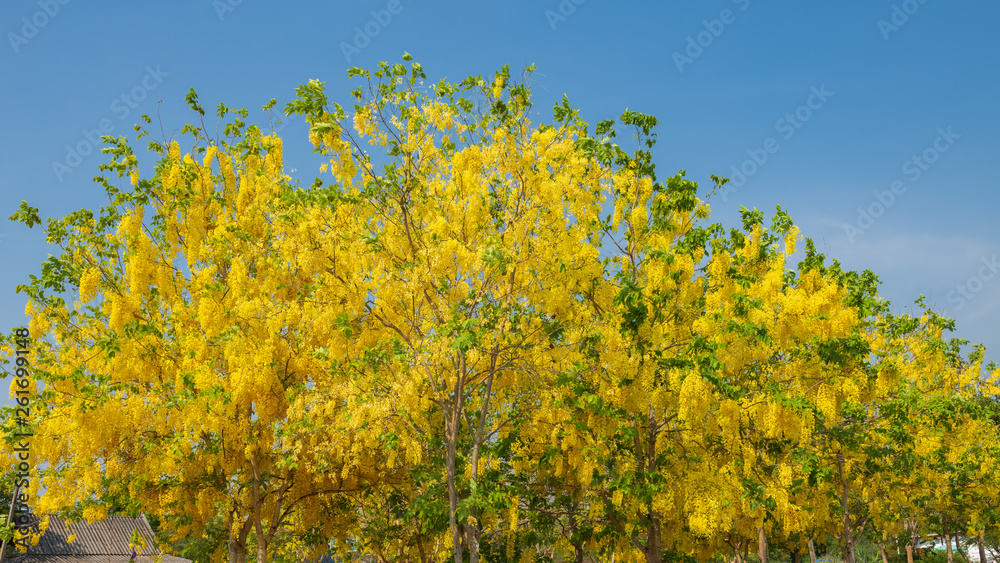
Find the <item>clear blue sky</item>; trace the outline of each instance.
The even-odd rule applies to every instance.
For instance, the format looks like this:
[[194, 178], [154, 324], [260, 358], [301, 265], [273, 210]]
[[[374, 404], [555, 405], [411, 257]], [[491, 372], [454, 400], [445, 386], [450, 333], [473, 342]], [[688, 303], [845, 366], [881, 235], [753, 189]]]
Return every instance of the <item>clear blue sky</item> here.
[[[76, 159], [67, 148], [87, 152], [98, 134], [126, 135], [142, 113], [160, 114], [168, 135], [193, 118], [182, 97], [195, 87], [204, 106], [246, 107], [258, 123], [266, 122], [260, 107], [271, 98], [289, 102], [296, 86], [313, 78], [324, 80], [333, 99], [348, 102], [347, 68], [397, 60], [409, 51], [434, 81], [491, 73], [506, 63], [514, 71], [534, 62], [539, 67], [533, 82], [534, 105], [549, 119], [548, 108], [565, 93], [589, 123], [617, 117], [627, 108], [660, 118], [655, 161], [663, 177], [685, 168], [690, 177], [708, 187], [710, 174], [733, 177], [737, 190], [713, 201], [713, 219], [735, 225], [740, 205], [772, 212], [779, 202], [821, 249], [852, 269], [873, 269], [883, 281], [882, 294], [903, 309], [922, 293], [958, 322], [958, 336], [987, 344], [987, 357], [1000, 361], [1000, 273], [995, 259], [1000, 250], [996, 213], [1000, 205], [1000, 79], [995, 67], [1000, 49], [1000, 3], [965, 0], [845, 0], [838, 2], [719, 0], [652, 2], [585, 0], [279, 2], [271, 0], [177, 0], [170, 2], [113, 2], [102, 0], [4, 0], [0, 7], [3, 126], [0, 149], [0, 329], [23, 324], [24, 296], [13, 292], [52, 252], [38, 226], [31, 230], [5, 220], [25, 198], [47, 218], [105, 204], [102, 189], [91, 181], [104, 157], [95, 150]], [[318, 171], [301, 122], [285, 126], [286, 160], [306, 184]], [[859, 206], [877, 217], [859, 217]]]

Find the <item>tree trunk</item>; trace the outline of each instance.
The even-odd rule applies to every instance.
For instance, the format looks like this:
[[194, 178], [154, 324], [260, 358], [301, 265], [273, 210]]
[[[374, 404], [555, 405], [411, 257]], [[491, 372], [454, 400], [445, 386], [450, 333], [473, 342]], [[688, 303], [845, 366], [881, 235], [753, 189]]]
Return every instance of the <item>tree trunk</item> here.
[[449, 525], [452, 533], [454, 556], [454, 563], [463, 563], [461, 533], [456, 516], [457, 512], [458, 496], [456, 484], [456, 458], [458, 425], [460, 420], [457, 405], [452, 405], [453, 411], [449, 413], [446, 431], [447, 449], [446, 467], [449, 502]]
[[[486, 420], [488, 413], [497, 363], [498, 348], [494, 347], [491, 353], [491, 362], [490, 371], [487, 377], [485, 395], [480, 409], [478, 425], [474, 439], [471, 463], [471, 475], [472, 483], [478, 485], [478, 470], [481, 447], [484, 440]], [[467, 526], [467, 531], [470, 555], [470, 563], [479, 563], [479, 545], [480, 539], [479, 514], [474, 505], [471, 511], [472, 518]]]
[[768, 563], [768, 548], [766, 535], [763, 525], [758, 530], [758, 555], [761, 563]]
[[239, 543], [236, 538], [231, 537], [228, 542], [229, 558], [229, 563], [245, 563], [247, 554], [246, 546]]
[[906, 547], [907, 559], [907, 563], [912, 563], [914, 562], [913, 555], [913, 545], [911, 544], [907, 544]]
[[817, 559], [814, 542], [811, 538], [808, 541], [809, 553], [810, 559], [810, 563], [817, 563]]
[[247, 518], [242, 527], [237, 533], [233, 528], [234, 517], [235, 509], [230, 509], [228, 517], [228, 522], [229, 536], [227, 544], [229, 555], [229, 563], [245, 563], [247, 555], [246, 542], [252, 520], [251, 518]]
[[420, 525], [415, 523], [416, 531], [415, 537], [416, 539], [416, 544], [419, 554], [420, 559], [420, 563], [428, 563], [428, 558], [424, 546], [422, 537], [420, 531]]
[[256, 561], [266, 563], [267, 559], [267, 545], [264, 539], [260, 538], [257, 543], [257, 557]]
[[470, 556], [469, 563], [479, 563], [478, 550], [478, 531], [476, 521], [478, 515], [475, 508], [471, 508], [470, 513], [463, 525], [465, 539], [467, 548]]
[[[446, 464], [447, 480], [449, 499], [449, 523], [452, 534], [454, 555], [454, 563], [464, 563], [462, 540], [464, 526], [460, 526], [457, 517], [458, 494], [456, 481], [457, 477], [456, 466], [458, 436], [464, 407], [465, 360], [463, 355], [459, 360], [453, 398], [450, 409], [444, 409], [445, 415], [447, 451]], [[447, 398], [445, 402], [447, 406]]]
[[744, 539], [740, 538], [734, 539], [731, 533], [730, 535], [729, 542], [726, 542], [731, 546], [733, 550], [733, 554], [732, 559], [729, 563], [745, 563], [745, 561], [741, 554], [741, 550], [743, 545]]
[[883, 563], [889, 563], [886, 552], [882, 543], [879, 543], [878, 546], [879, 552], [881, 556]]
[[953, 563], [953, 554], [950, 531], [948, 527], [948, 523], [943, 514], [941, 518], [942, 525], [943, 539], [945, 544], [947, 555], [947, 559], [948, 563]]
[[647, 534], [647, 542], [644, 550], [645, 554], [646, 563], [662, 563], [662, 551], [660, 521], [651, 510], [650, 515], [650, 522]]
[[842, 453], [837, 453], [837, 463], [839, 472], [840, 486], [840, 503], [842, 511], [842, 530], [840, 539], [842, 555], [842, 559], [844, 563], [855, 563], [855, 537], [856, 527], [851, 520], [849, 510], [849, 486], [844, 473], [844, 469], [845, 461]]
[[287, 475], [285, 484], [278, 489], [276, 498], [273, 503], [269, 530], [266, 535], [266, 546], [269, 547], [272, 543], [275, 535], [282, 526], [282, 508], [284, 505], [284, 497], [294, 481], [294, 471], [290, 471]]
[[570, 541], [574, 549], [574, 563], [583, 563], [585, 553], [583, 545], [578, 536], [578, 528], [576, 515], [578, 504], [577, 502], [573, 501], [571, 505], [568, 517], [570, 536]]
[[253, 477], [253, 500], [254, 524], [256, 535], [257, 552], [256, 563], [267, 563], [267, 539], [264, 534], [261, 522], [260, 508], [262, 503], [260, 492], [260, 485], [262, 477], [256, 462], [256, 451], [250, 460]]
[[856, 547], [855, 542], [854, 533], [849, 524], [849, 517], [844, 514], [844, 528], [841, 540], [842, 559], [844, 563], [856, 563], [855, 554]]
[[800, 556], [800, 550], [797, 544], [795, 547], [790, 549], [790, 557], [791, 563], [801, 563]]
[[[661, 519], [650, 503], [648, 507], [648, 513], [649, 525], [645, 550], [646, 563], [662, 563], [663, 557], [661, 531]], [[649, 430], [645, 440], [646, 460], [645, 464], [647, 472], [656, 473], [656, 442], [658, 425], [652, 403], [648, 407], [646, 420]]]
[[985, 548], [984, 535], [984, 531], [980, 531], [977, 536], [977, 544], [979, 553], [980, 563], [987, 563], [987, 558]]

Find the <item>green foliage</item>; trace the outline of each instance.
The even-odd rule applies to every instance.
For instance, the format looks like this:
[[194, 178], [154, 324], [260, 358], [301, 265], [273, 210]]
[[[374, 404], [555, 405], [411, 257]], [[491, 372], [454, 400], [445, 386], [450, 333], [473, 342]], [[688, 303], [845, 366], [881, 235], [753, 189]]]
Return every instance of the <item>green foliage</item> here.
[[[918, 556], [914, 558], [915, 563], [948, 563], [947, 552], [944, 550], [926, 550]], [[961, 553], [953, 549], [953, 563], [966, 563], [966, 560]]]
[[200, 563], [212, 561], [215, 553], [226, 545], [227, 535], [222, 517], [214, 517], [208, 523], [204, 531], [199, 535], [192, 534], [171, 542], [172, 529], [161, 522], [159, 518], [147, 516], [159, 544], [169, 545], [169, 552], [181, 557]]
[[14, 525], [7, 522], [7, 514], [5, 513], [0, 515], [0, 541], [4, 541], [9, 542], [13, 539], [14, 535]]

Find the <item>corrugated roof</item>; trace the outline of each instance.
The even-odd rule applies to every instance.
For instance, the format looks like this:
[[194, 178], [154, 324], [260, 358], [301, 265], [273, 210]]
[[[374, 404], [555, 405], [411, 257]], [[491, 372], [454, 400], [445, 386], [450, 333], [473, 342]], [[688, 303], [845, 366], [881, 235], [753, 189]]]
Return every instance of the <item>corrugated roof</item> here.
[[[28, 553], [22, 556], [15, 551], [8, 550], [9, 563], [127, 563], [132, 553], [129, 543], [134, 530], [146, 541], [146, 547], [137, 555], [136, 562], [152, 563], [159, 551], [156, 547], [155, 536], [144, 514], [135, 519], [124, 516], [109, 516], [106, 520], [92, 523], [78, 522], [67, 527], [64, 521], [56, 515], [50, 515], [48, 528], [36, 546], [29, 547]], [[186, 559], [164, 555], [163, 563], [191, 563]], [[76, 534], [73, 543], [66, 541], [70, 534]]]
[[[16, 559], [9, 559], [5, 558], [5, 562], [10, 561], [10, 563], [130, 563], [130, 556], [118, 555], [83, 555], [79, 556], [61, 555], [26, 555]], [[167, 555], [163, 555], [163, 563], [190, 563], [190, 560]], [[155, 558], [147, 556], [137, 556], [134, 563], [154, 563]]]

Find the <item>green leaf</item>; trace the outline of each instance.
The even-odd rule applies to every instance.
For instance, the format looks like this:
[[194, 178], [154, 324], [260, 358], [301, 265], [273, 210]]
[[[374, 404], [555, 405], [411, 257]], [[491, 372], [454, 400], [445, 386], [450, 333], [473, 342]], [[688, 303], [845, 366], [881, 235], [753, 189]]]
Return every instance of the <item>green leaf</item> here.
[[9, 217], [9, 220], [19, 222], [31, 228], [36, 224], [40, 224], [41, 221], [38, 215], [38, 209], [28, 205], [26, 201], [22, 200], [19, 209]]

